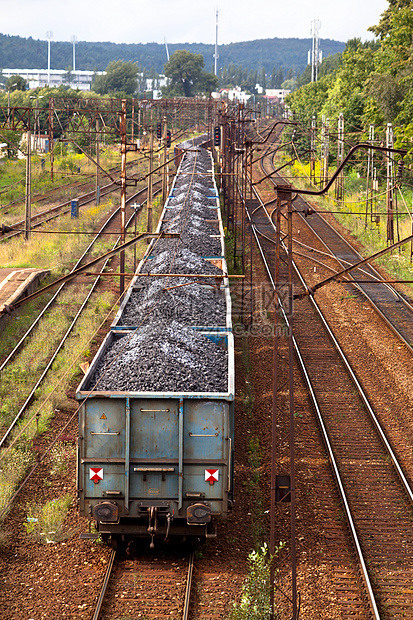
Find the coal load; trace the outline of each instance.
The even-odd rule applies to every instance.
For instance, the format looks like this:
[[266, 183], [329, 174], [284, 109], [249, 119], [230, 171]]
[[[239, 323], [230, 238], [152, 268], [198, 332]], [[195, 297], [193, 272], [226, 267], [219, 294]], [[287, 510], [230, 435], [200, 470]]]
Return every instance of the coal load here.
[[[216, 281], [212, 278], [181, 278], [175, 277], [147, 278], [141, 277], [136, 280], [134, 285], [135, 291], [131, 293], [117, 325], [137, 326], [162, 320], [167, 321], [175, 320], [184, 325], [201, 326], [226, 326], [226, 307], [224, 293], [216, 287]], [[221, 270], [209, 262], [183, 248], [173, 258], [169, 253], [164, 252], [144, 265], [142, 271], [148, 273], [179, 273], [203, 275], [224, 275]]]
[[203, 181], [190, 183], [185, 181], [174, 189], [173, 197], [169, 198], [168, 205], [161, 230], [170, 233], [178, 232], [180, 236], [179, 241], [175, 240], [161, 239], [153, 245], [153, 255], [168, 250], [172, 252], [178, 247], [184, 247], [202, 256], [222, 256], [222, 249], [218, 226], [207, 220], [217, 220], [216, 198], [210, 198], [212, 190], [210, 186], [213, 181], [204, 179]]
[[228, 388], [228, 357], [226, 351], [203, 335], [172, 320], [169, 326], [161, 322], [157, 325], [153, 324], [139, 328], [133, 334], [122, 337], [107, 350], [100, 360], [91, 381], [90, 388], [97, 391], [124, 392], [226, 392]]
[[158, 274], [160, 273], [191, 274], [201, 274], [223, 276], [222, 270], [208, 260], [206, 260], [190, 250], [181, 246], [175, 253], [167, 251], [160, 252], [151, 259], [146, 261], [142, 268], [142, 272]]

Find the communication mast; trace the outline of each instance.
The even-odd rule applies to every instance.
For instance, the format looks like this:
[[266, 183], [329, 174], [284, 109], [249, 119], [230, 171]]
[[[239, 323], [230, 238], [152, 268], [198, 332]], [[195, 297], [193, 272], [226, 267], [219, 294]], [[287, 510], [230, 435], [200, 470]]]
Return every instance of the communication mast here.
[[319, 48], [319, 30], [321, 26], [321, 21], [316, 19], [311, 22], [310, 34], [312, 35], [312, 50], [309, 51], [308, 56], [308, 64], [311, 64], [311, 81], [316, 83], [318, 75], [318, 67], [321, 62], [322, 58], [322, 52]]
[[219, 56], [218, 51], [218, 23], [219, 9], [217, 6], [216, 11], [216, 31], [215, 52], [213, 56], [213, 57], [215, 61], [214, 70], [215, 75], [217, 76], [218, 64], [218, 60]]
[[46, 37], [48, 41], [48, 85], [50, 85], [50, 44], [53, 37], [53, 32], [49, 30], [46, 33]]
[[166, 37], [164, 37], [164, 41], [166, 50], [167, 60], [169, 63], [170, 58], [168, 46], [167, 42]]
[[77, 71], [76, 70], [76, 59], [75, 48], [77, 40], [77, 38], [74, 34], [71, 38], [71, 42], [73, 47], [73, 72]]

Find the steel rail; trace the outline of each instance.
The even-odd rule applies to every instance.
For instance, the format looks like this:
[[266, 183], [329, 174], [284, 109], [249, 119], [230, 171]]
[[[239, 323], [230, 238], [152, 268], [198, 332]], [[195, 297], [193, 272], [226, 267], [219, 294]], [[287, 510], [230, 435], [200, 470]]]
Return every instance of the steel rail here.
[[[413, 354], [413, 342], [407, 340], [405, 336], [398, 330], [397, 326], [386, 315], [363, 287], [362, 283], [355, 282], [355, 276], [349, 272], [348, 276], [352, 279], [348, 283], [353, 285], [366, 299], [375, 311], [392, 331], [408, 348]], [[368, 267], [372, 273], [382, 285], [387, 288], [397, 301], [402, 303], [412, 315], [413, 321], [413, 306], [397, 290], [397, 289], [388, 282], [383, 282], [383, 276], [376, 270], [374, 266], [368, 263]], [[296, 210], [303, 222], [329, 252], [331, 257], [335, 259], [343, 268], [346, 268], [350, 263], [336, 255], [325, 240], [323, 239], [311, 225], [311, 222], [298, 210]], [[328, 221], [311, 206], [314, 213], [311, 215], [316, 215], [329, 230], [339, 238], [340, 242], [344, 245], [360, 260], [364, 258]], [[304, 203], [309, 204], [303, 196], [299, 196]], [[270, 179], [274, 186], [277, 186], [274, 180]], [[261, 166], [264, 171], [264, 165], [261, 161]]]
[[109, 583], [116, 557], [116, 550], [112, 549], [108, 564], [108, 565], [104, 579], [99, 597], [96, 605], [95, 610], [93, 617], [93, 620], [99, 620], [103, 604], [105, 598]]
[[[57, 356], [63, 347], [65, 342], [69, 336], [86, 306], [90, 298], [98, 285], [101, 275], [98, 275], [95, 279], [85, 298], [72, 321], [48, 362], [41, 375], [32, 389], [10, 425], [3, 435], [0, 441], [0, 448], [3, 446], [11, 432], [31, 402], [37, 389], [41, 384], [52, 366]], [[109, 255], [102, 267], [102, 273], [110, 261], [111, 257]], [[135, 217], [135, 213], [133, 213], [126, 224], [126, 229]], [[67, 282], [63, 282], [53, 299], [54, 299]], [[120, 234], [114, 244], [113, 249], [120, 243]], [[83, 260], [85, 253], [72, 271], [73, 272], [78, 268], [78, 264]], [[136, 197], [136, 195], [127, 200], [130, 202]], [[97, 236], [91, 245], [88, 246], [88, 251], [96, 240]], [[44, 311], [49, 307], [49, 303]], [[115, 212], [118, 213], [119, 209]]]
[[190, 555], [189, 562], [187, 577], [186, 587], [182, 620], [188, 620], [190, 608], [190, 601], [192, 582], [194, 562], [194, 551], [192, 551]]
[[[364, 582], [366, 586], [367, 593], [372, 610], [374, 614], [374, 620], [380, 620], [380, 617], [374, 595], [370, 579], [355, 526], [352, 516], [343, 484], [330, 440], [314, 390], [303, 358], [297, 342], [293, 334], [293, 343], [297, 358], [308, 388], [312, 403], [313, 403], [322, 432], [324, 442], [327, 447], [328, 454], [336, 480], [338, 487], [340, 496], [343, 502], [346, 515], [355, 547]], [[272, 277], [270, 268], [265, 258], [265, 253], [258, 238], [257, 229], [246, 211], [258, 248], [263, 259], [274, 290], [276, 290], [276, 286]], [[289, 325], [287, 314], [280, 298], [278, 298], [284, 321]]]
[[[0, 365], [0, 372], [2, 371], [21, 348], [25, 340], [31, 333], [41, 319], [54, 302], [64, 287], [66, 283], [63, 283], [54, 294], [47, 304], [42, 310], [36, 319], [25, 333], [6, 358]], [[120, 211], [120, 207], [118, 207], [108, 218], [97, 233], [76, 263], [72, 269], [71, 272], [75, 271], [81, 264], [85, 257], [104, 231]], [[142, 193], [146, 192], [146, 187], [132, 196], [127, 202], [129, 203]], [[146, 203], [146, 198], [142, 203], [141, 207]], [[130, 219], [127, 225], [129, 225]]]
[[[32, 228], [36, 228], [70, 212], [71, 210], [71, 200], [38, 214], [38, 218], [47, 214], [54, 213], [42, 220], [32, 223]], [[79, 200], [88, 197], [88, 198], [78, 205], [81, 207], [86, 205], [95, 200], [96, 191], [92, 191], [79, 197]], [[0, 240], [1, 243], [14, 237], [22, 235], [22, 231], [16, 231], [8, 235], [4, 235]], [[101, 198], [117, 190], [119, 187], [110, 187], [115, 184], [106, 185], [107, 190], [101, 192]], [[9, 226], [9, 228], [18, 228], [26, 224], [24, 219]]]
[[[343, 503], [355, 546], [363, 578], [375, 620], [380, 618], [376, 601], [355, 525], [351, 512], [338, 466], [332, 446], [310, 377], [298, 344], [293, 335], [294, 348], [317, 415], [324, 440]], [[413, 503], [413, 493], [389, 442], [370, 404], [366, 395], [345, 355], [314, 298], [310, 296], [311, 303], [316, 311], [337, 351], [367, 410], [381, 441], [389, 455], [394, 468], [412, 505]], [[260, 232], [251, 219], [248, 210], [246, 210], [260, 253], [263, 259], [274, 290], [275, 286], [269, 266], [265, 258], [265, 253], [259, 240]], [[293, 261], [293, 267], [303, 286], [308, 288], [298, 268]], [[285, 321], [288, 326], [288, 317], [281, 300], [279, 298], [280, 307]], [[275, 232], [275, 226], [268, 212], [264, 207], [268, 219]], [[262, 203], [258, 193], [254, 191], [257, 198]]]
[[[33, 229], [54, 219], [71, 211], [71, 201], [69, 200], [32, 216]], [[77, 197], [77, 199], [82, 202], [78, 204], [80, 207], [84, 206], [94, 200], [96, 196], [96, 190], [93, 189]], [[119, 189], [119, 184], [115, 181], [112, 182], [99, 188], [101, 192], [100, 196], [103, 197]], [[22, 234], [21, 230], [2, 237], [0, 241], [5, 241]], [[21, 220], [9, 226], [8, 228], [18, 228], [25, 224], [25, 220]], [[144, 156], [141, 159], [126, 163], [127, 167], [139, 163], [144, 160]], [[33, 221], [43, 216], [51, 213], [55, 214], [41, 221], [33, 222]], [[62, 189], [66, 190], [72, 188], [69, 186], [59, 186], [58, 188], [54, 188], [53, 192]], [[75, 187], [80, 187], [87, 184], [87, 181]], [[130, 178], [132, 178], [139, 173], [133, 173]], [[109, 170], [117, 170], [117, 168], [113, 168]], [[161, 181], [157, 181], [155, 184], [159, 183]]]

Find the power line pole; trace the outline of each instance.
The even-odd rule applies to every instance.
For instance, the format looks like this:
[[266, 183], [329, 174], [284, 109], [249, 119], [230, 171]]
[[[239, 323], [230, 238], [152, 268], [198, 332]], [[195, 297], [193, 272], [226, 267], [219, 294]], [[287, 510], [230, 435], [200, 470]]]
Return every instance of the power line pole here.
[[[120, 242], [122, 246], [125, 242], [125, 223], [126, 219], [125, 215], [126, 207], [126, 156], [127, 148], [126, 125], [126, 100], [122, 99], [122, 111], [120, 117], [121, 154], [121, 202], [120, 206], [121, 210], [120, 212], [121, 216], [121, 238]], [[125, 251], [123, 250], [120, 254], [120, 273], [125, 274]], [[122, 295], [124, 291], [124, 275], [120, 275], [120, 295]]]
[[[389, 150], [387, 153], [387, 184], [386, 191], [387, 213], [387, 242], [392, 245], [394, 242], [394, 189], [395, 183], [394, 164], [394, 160]], [[394, 144], [393, 128], [391, 123], [388, 123], [386, 130], [386, 147], [390, 149], [394, 148], [393, 144]]]
[[26, 171], [26, 184], [25, 207], [25, 239], [28, 240], [30, 239], [31, 227], [31, 130], [28, 130], [26, 135], [27, 137], [27, 148]]
[[315, 167], [316, 145], [316, 118], [314, 115], [312, 118], [310, 136], [310, 178], [311, 182], [315, 183]]
[[[368, 152], [367, 173], [366, 176], [366, 208], [365, 223], [365, 227], [367, 227], [368, 214], [370, 210], [370, 217], [372, 222], [373, 214], [373, 201], [374, 181], [373, 177], [374, 171], [374, 153], [373, 149], [369, 149]], [[374, 125], [371, 124], [369, 127], [369, 143], [372, 144], [374, 143]], [[370, 180], [372, 180], [372, 183], [370, 187]]]
[[77, 71], [76, 70], [76, 61], [75, 48], [77, 40], [77, 38], [74, 34], [71, 38], [71, 42], [73, 47], [73, 72]]
[[97, 162], [96, 171], [96, 205], [99, 206], [100, 202], [100, 191], [99, 180], [100, 160], [100, 156], [99, 149], [100, 151], [99, 129], [99, 119], [96, 119], [96, 164]]
[[149, 164], [148, 185], [147, 208], [147, 231], [152, 233], [152, 222], [153, 184], [153, 129], [152, 126], [150, 130], [149, 153]]
[[323, 114], [322, 118], [321, 141], [321, 159], [320, 182], [323, 184], [327, 183], [328, 179], [328, 169], [329, 147], [329, 119], [324, 116]]
[[167, 160], [167, 118], [163, 116], [163, 121], [162, 144], [163, 148], [162, 153], [162, 166], [163, 164], [162, 173], [162, 204], [164, 205], [167, 199], [167, 168], [166, 164]]
[[[337, 153], [337, 168], [342, 164], [344, 157], [344, 116], [340, 112], [338, 122], [338, 130]], [[342, 202], [344, 198], [344, 172], [345, 171], [341, 170], [337, 177], [336, 182], [336, 201]]]

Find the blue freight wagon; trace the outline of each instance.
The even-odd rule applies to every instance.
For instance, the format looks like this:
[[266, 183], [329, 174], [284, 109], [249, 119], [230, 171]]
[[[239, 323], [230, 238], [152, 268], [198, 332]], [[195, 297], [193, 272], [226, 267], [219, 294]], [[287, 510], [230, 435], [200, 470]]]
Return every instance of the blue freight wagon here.
[[205, 335], [225, 348], [228, 354], [228, 391], [221, 393], [203, 393], [99, 392], [99, 384], [94, 390], [91, 381], [100, 358], [116, 338], [126, 337], [112, 331], [108, 335], [78, 389], [76, 396], [82, 403], [79, 418], [78, 489], [80, 513], [94, 520], [98, 530], [104, 537], [121, 538], [140, 536], [155, 536], [215, 536], [216, 522], [226, 518], [233, 497], [233, 465], [234, 349], [232, 333], [210, 333]]

